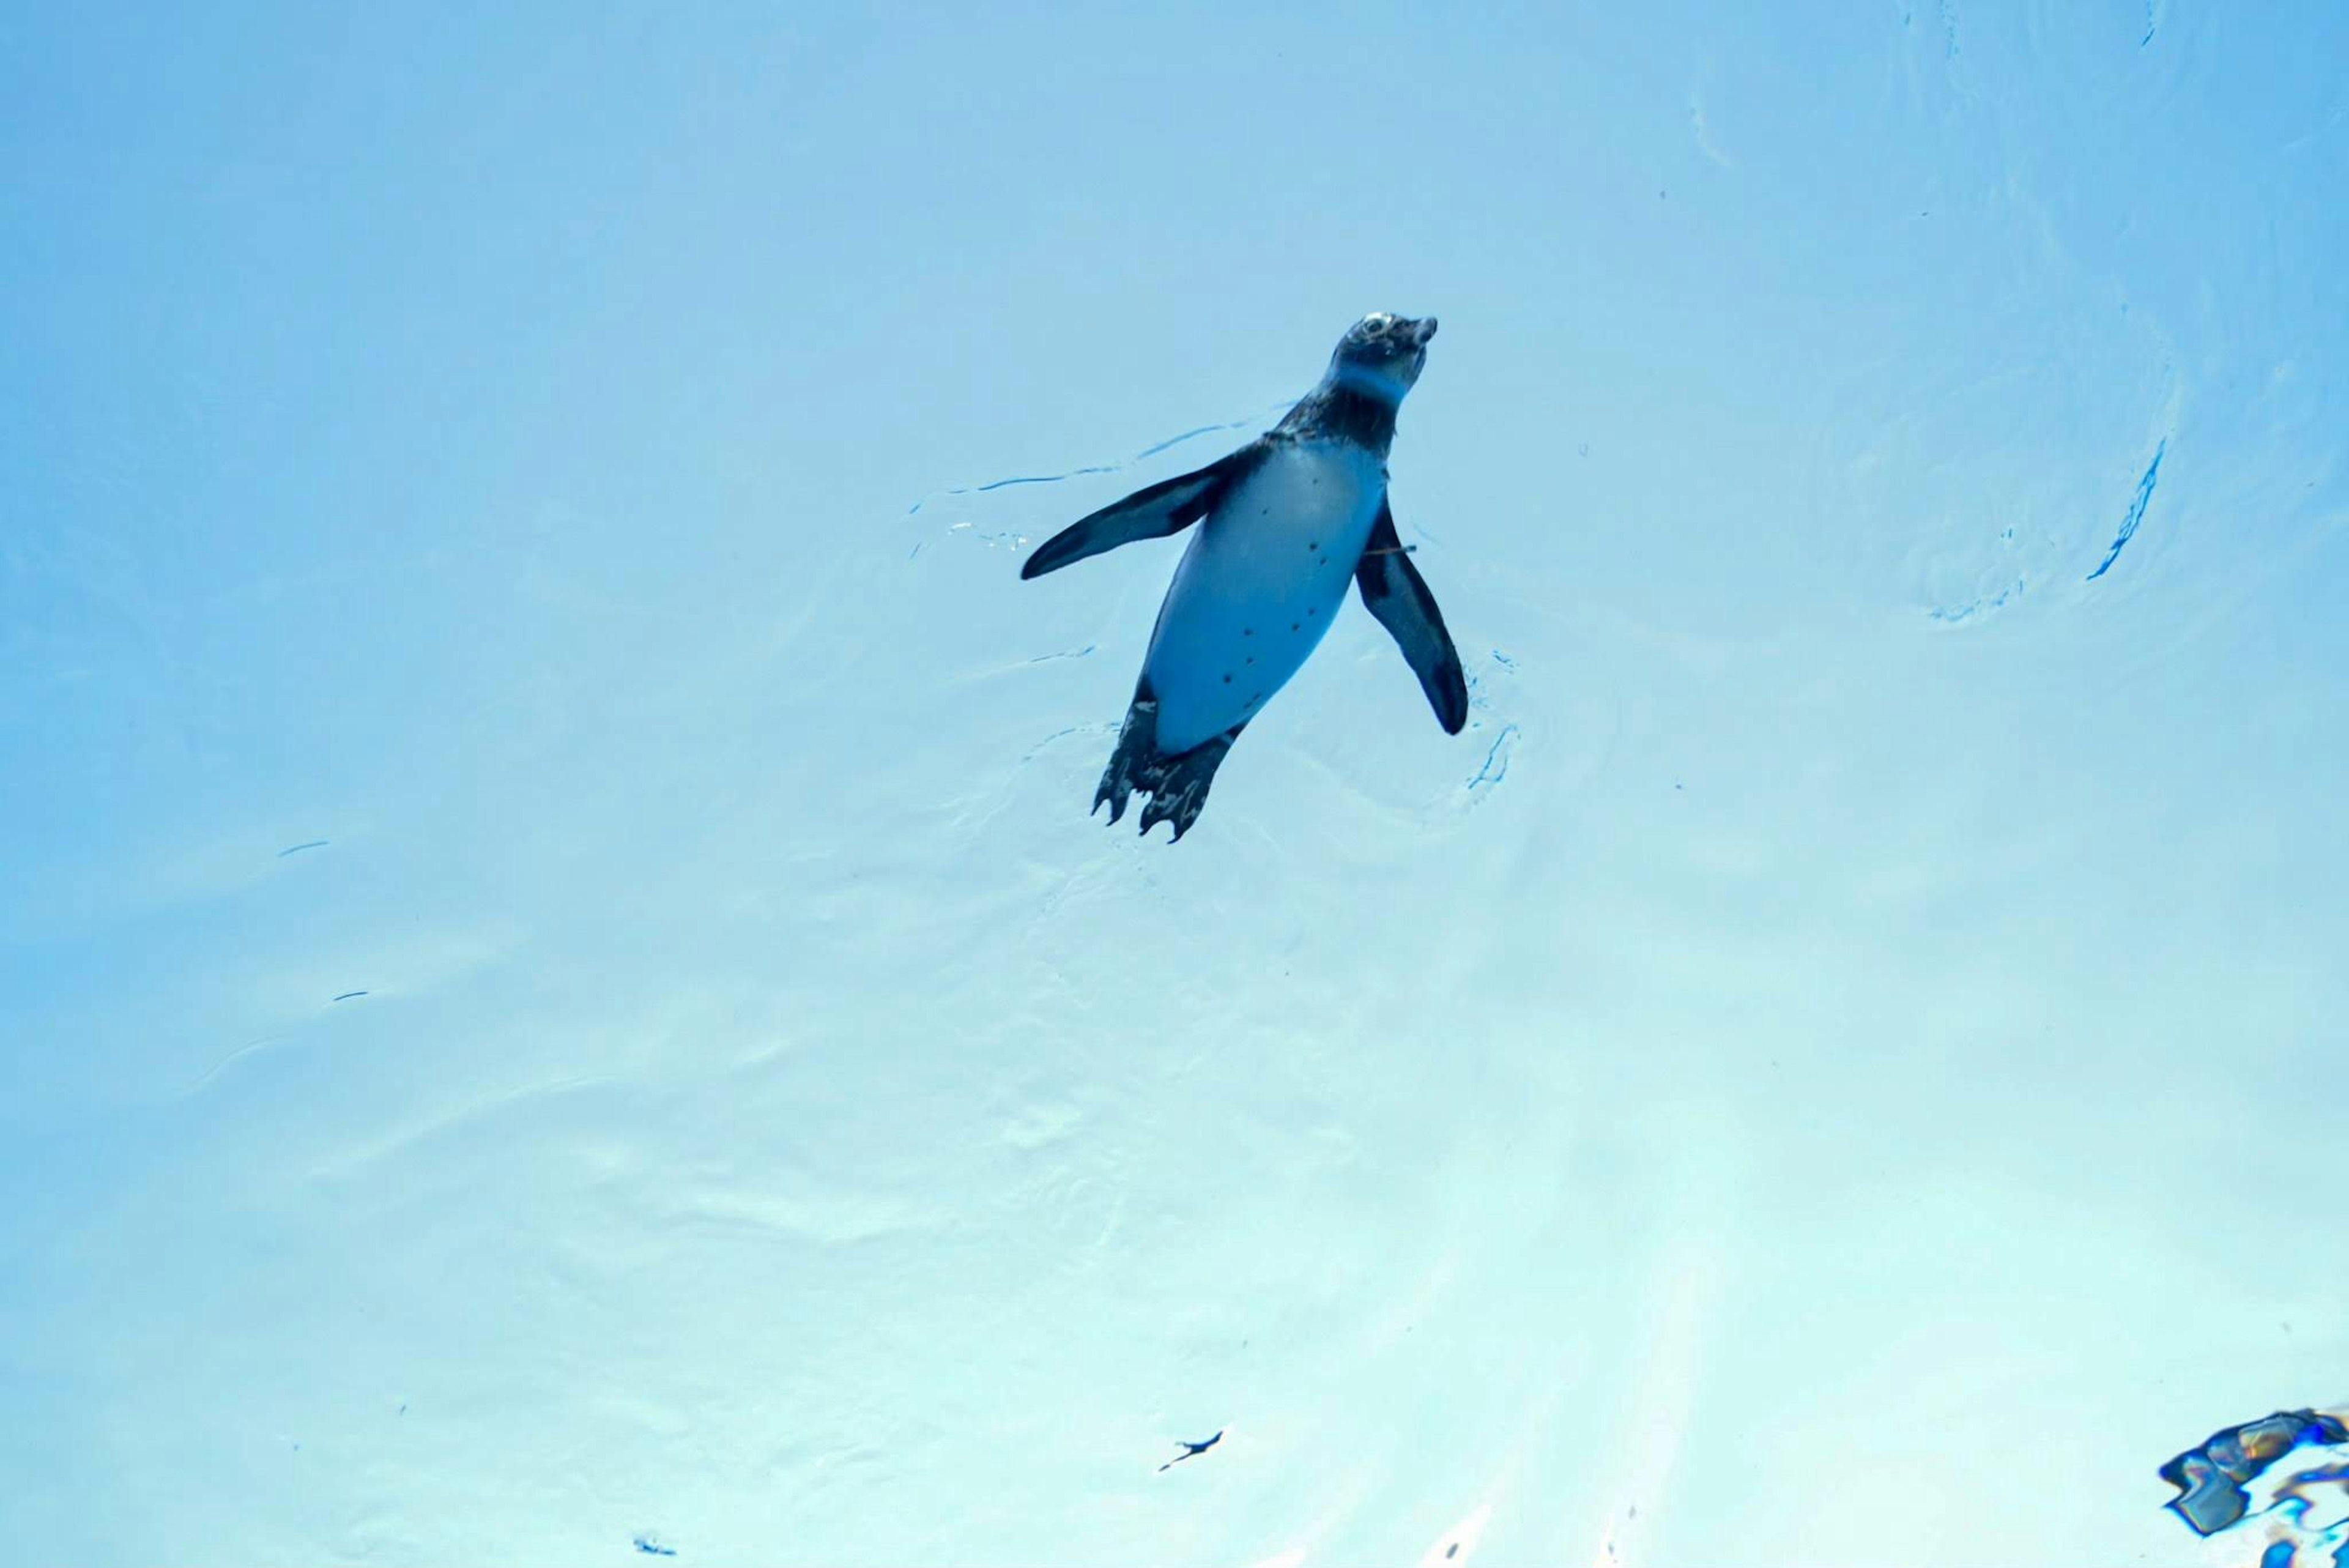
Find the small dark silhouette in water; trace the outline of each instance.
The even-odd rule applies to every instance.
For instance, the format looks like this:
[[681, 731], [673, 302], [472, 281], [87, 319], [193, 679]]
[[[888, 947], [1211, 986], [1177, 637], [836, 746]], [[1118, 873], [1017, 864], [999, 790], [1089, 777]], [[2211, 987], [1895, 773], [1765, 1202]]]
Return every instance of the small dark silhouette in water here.
[[1162, 1473], [1173, 1465], [1201, 1454], [1219, 1442], [1225, 1432], [1220, 1429], [1213, 1437], [1202, 1442], [1193, 1443], [1178, 1439], [1178, 1445], [1186, 1451], [1159, 1467]]

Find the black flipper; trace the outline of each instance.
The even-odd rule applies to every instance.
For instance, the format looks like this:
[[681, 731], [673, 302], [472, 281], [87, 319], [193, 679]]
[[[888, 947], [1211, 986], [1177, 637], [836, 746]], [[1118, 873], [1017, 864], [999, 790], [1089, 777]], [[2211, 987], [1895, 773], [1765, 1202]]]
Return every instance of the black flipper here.
[[1389, 503], [1383, 499], [1364, 552], [1356, 568], [1357, 584], [1365, 606], [1395, 639], [1418, 678], [1445, 732], [1457, 734], [1467, 722], [1468, 703], [1464, 670], [1433, 596], [1401, 546]]
[[1246, 724], [1246, 721], [1185, 752], [1171, 756], [1162, 753], [1156, 742], [1157, 701], [1145, 679], [1139, 683], [1110, 762], [1097, 789], [1093, 811], [1108, 803], [1112, 825], [1121, 818], [1131, 794], [1139, 791], [1151, 796], [1141, 815], [1140, 831], [1145, 835], [1161, 820], [1174, 824], [1173, 841], [1178, 841], [1202, 811], [1216, 771]]
[[1230, 484], [1247, 472], [1262, 455], [1263, 444], [1258, 441], [1202, 469], [1148, 486], [1076, 522], [1040, 545], [1021, 566], [1021, 579], [1030, 579], [1125, 544], [1176, 534], [1212, 511]]

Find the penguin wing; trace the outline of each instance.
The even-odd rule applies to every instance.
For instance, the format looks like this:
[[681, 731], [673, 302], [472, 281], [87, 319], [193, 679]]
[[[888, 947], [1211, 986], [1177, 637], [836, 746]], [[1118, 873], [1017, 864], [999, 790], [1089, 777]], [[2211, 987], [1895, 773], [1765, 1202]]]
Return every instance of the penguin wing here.
[[1138, 540], [1173, 535], [1209, 514], [1237, 480], [1245, 475], [1263, 455], [1260, 440], [1202, 469], [1146, 487], [1076, 522], [1043, 544], [1022, 564], [1021, 579], [1034, 578], [1075, 562]]
[[1382, 499], [1363, 555], [1356, 568], [1357, 584], [1365, 606], [1394, 639], [1415, 672], [1445, 732], [1457, 734], [1466, 722], [1468, 705], [1464, 670], [1435, 599], [1400, 544], [1388, 500]]

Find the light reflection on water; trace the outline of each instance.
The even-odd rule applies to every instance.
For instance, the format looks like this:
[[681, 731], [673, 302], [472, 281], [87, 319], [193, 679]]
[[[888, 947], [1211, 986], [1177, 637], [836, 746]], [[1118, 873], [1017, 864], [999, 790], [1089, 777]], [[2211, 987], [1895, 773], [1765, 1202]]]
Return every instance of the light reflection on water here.
[[[2320, 1563], [2349, 1568], [2349, 1427], [2340, 1414], [2304, 1408], [2281, 1412], [2220, 1431], [2162, 1465], [2160, 1475], [2180, 1491], [2168, 1505], [2199, 1535], [2232, 1537], [2263, 1532], [2269, 1543], [2258, 1561], [2261, 1568], [2317, 1568]], [[2313, 1465], [2305, 1459], [2320, 1449], [2327, 1456]], [[2288, 1469], [2284, 1463], [2297, 1454], [2302, 1460]]]

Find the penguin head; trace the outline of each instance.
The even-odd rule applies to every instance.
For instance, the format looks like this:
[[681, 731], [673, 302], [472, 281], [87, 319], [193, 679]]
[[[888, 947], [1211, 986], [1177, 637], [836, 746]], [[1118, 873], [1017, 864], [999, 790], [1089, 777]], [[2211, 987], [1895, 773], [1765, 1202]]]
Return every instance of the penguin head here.
[[1427, 345], [1436, 332], [1437, 321], [1433, 316], [1415, 319], [1377, 311], [1355, 323], [1340, 340], [1330, 364], [1332, 380], [1397, 404], [1415, 382], [1425, 364]]

